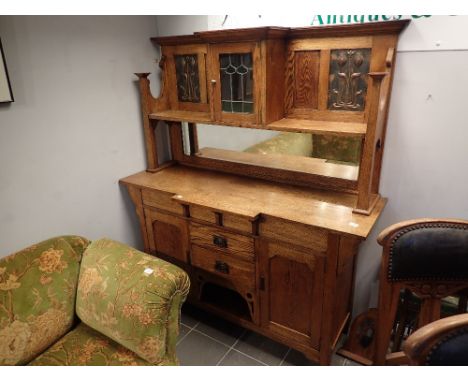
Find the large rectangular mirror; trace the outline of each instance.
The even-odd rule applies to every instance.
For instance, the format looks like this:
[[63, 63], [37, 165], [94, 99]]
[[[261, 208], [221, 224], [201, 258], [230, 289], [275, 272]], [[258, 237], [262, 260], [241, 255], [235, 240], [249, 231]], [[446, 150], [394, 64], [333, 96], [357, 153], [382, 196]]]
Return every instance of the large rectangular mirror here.
[[[358, 177], [362, 143], [361, 138], [319, 134], [287, 132], [223, 126], [198, 124], [195, 131], [197, 146], [193, 154], [200, 157], [259, 166], [269, 168], [280, 169], [356, 181]], [[184, 144], [184, 150], [189, 156], [190, 134], [186, 124], [183, 128]]]

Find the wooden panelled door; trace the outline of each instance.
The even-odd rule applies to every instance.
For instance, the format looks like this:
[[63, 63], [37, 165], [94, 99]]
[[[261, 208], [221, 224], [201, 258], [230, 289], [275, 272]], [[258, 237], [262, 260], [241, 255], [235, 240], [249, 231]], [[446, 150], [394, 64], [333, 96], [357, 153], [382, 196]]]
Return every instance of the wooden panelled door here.
[[280, 336], [286, 337], [300, 344], [319, 349], [319, 344], [323, 289], [324, 258], [308, 253], [306, 249], [302, 250], [295, 249], [288, 245], [265, 241], [260, 244], [260, 260], [259, 283], [261, 298], [261, 322], [265, 329], [275, 332]]
[[146, 225], [150, 250], [154, 254], [161, 253], [187, 263], [189, 250], [189, 243], [188, 226], [187, 222], [183, 219], [175, 216], [150, 209], [145, 209]]
[[212, 117], [219, 122], [245, 124], [260, 124], [259, 117], [261, 90], [261, 83], [260, 79], [261, 67], [260, 50], [259, 43], [250, 42], [248, 43], [234, 43], [218, 44], [210, 46], [210, 54], [209, 79], [212, 97]]

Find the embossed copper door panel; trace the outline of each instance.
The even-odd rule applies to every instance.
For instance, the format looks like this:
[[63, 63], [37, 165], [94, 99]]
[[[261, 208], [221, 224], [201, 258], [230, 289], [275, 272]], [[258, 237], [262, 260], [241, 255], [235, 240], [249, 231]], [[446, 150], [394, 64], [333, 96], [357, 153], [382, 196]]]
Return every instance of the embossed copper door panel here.
[[200, 86], [200, 78], [199, 73], [198, 54], [181, 54], [174, 57], [176, 72], [176, 78], [178, 101], [181, 102], [187, 102], [200, 103], [201, 99]]
[[196, 111], [209, 112], [209, 100], [207, 92], [206, 73], [206, 64], [207, 46], [203, 44], [198, 45], [191, 45], [169, 46], [165, 47], [163, 54], [167, 58], [168, 72], [168, 84], [163, 84], [171, 89], [169, 93], [171, 108], [175, 110]]
[[365, 109], [367, 90], [367, 75], [369, 72], [371, 49], [336, 49], [331, 51], [330, 64], [328, 109], [333, 110], [362, 111]]

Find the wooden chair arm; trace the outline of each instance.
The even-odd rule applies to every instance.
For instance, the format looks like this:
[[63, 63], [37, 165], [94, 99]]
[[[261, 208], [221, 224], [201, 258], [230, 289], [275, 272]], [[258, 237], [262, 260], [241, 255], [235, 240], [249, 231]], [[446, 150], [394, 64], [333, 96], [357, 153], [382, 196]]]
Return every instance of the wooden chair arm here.
[[403, 347], [403, 350], [412, 365], [417, 365], [424, 364], [426, 358], [431, 349], [450, 333], [463, 328], [468, 328], [468, 313], [465, 313], [438, 320], [422, 327], [409, 336]]

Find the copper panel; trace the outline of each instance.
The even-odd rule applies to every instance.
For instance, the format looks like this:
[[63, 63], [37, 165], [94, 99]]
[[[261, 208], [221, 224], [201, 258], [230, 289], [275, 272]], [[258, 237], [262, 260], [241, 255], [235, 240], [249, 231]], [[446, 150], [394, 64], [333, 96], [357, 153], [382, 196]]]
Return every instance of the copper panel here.
[[331, 50], [329, 88], [328, 109], [335, 110], [363, 111], [365, 106], [367, 87], [367, 75], [369, 71], [370, 61], [371, 49], [339, 49], [335, 50]]
[[199, 80], [198, 57], [195, 53], [190, 55], [174, 55], [175, 61], [178, 98], [179, 102], [189, 102], [200, 103], [200, 87]]

